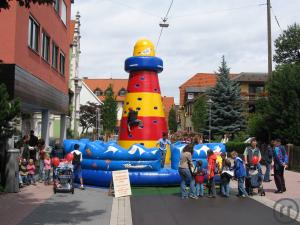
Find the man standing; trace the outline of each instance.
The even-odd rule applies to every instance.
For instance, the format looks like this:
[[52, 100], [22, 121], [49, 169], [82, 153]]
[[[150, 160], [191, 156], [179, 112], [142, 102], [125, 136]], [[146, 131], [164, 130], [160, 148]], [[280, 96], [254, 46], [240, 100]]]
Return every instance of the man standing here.
[[254, 156], [258, 157], [258, 161], [257, 165], [256, 165], [259, 170], [261, 170], [261, 166], [259, 162], [261, 161], [261, 154], [260, 150], [257, 146], [257, 143], [256, 138], [252, 138], [250, 142], [250, 146], [246, 147], [246, 148], [243, 155], [244, 155], [244, 159], [246, 168], [246, 180], [245, 184], [248, 195], [252, 195], [252, 191], [249, 178], [249, 169], [252, 165], [253, 166], [252, 160]]
[[168, 138], [168, 134], [165, 132], [162, 133], [162, 138], [159, 139], [156, 145], [157, 146], [159, 146], [159, 149], [161, 153], [161, 167], [163, 168], [165, 163], [165, 159], [167, 150], [167, 145], [169, 145], [170, 147], [171, 143], [170, 140], [166, 139]]
[[280, 139], [276, 139], [275, 142], [274, 155], [274, 178], [277, 189], [275, 192], [276, 194], [278, 193], [282, 193], [286, 191], [284, 176], [284, 171], [287, 167], [288, 161], [288, 157], [285, 149], [284, 146], [281, 145], [281, 141]]
[[37, 149], [38, 141], [38, 137], [34, 135], [34, 130], [31, 130], [30, 132], [30, 136], [28, 144], [29, 145], [29, 149], [30, 159], [33, 159], [35, 163], [36, 159]]
[[75, 144], [74, 146], [74, 150], [71, 153], [73, 154], [73, 158], [72, 163], [74, 167], [74, 180], [77, 176], [79, 178], [80, 182], [80, 189], [83, 190], [84, 190], [82, 174], [81, 164], [82, 160], [82, 154], [79, 150], [79, 144]]

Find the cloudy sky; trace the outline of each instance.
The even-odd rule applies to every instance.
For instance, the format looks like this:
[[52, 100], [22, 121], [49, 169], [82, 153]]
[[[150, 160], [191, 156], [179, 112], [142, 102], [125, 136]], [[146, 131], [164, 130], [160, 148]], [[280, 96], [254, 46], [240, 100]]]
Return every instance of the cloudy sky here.
[[[174, 0], [168, 19], [170, 26], [163, 31], [156, 54], [164, 60], [164, 71], [159, 75], [162, 95], [175, 97], [175, 102], [178, 103], [179, 95], [179, 86], [195, 74], [199, 72], [215, 72], [220, 64], [221, 56], [225, 55], [228, 64], [232, 72], [267, 72], [267, 45], [266, 6], [261, 4], [265, 4], [267, 0]], [[159, 23], [169, 7], [171, 0], [75, 0], [72, 11], [73, 17], [78, 10], [81, 15], [81, 43], [80, 76], [87, 76], [91, 78], [128, 78], [128, 74], [123, 69], [125, 58], [132, 56], [133, 44], [140, 38], [148, 38], [156, 44], [160, 30]], [[275, 14], [283, 31], [294, 22], [300, 23], [300, 0], [272, 0], [272, 35], [274, 40], [281, 32], [274, 18]]]

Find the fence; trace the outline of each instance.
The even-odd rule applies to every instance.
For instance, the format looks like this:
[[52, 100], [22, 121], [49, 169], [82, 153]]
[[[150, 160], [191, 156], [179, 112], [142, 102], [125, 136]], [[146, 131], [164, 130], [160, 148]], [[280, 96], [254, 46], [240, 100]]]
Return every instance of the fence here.
[[288, 145], [289, 159], [289, 169], [300, 172], [300, 146]]

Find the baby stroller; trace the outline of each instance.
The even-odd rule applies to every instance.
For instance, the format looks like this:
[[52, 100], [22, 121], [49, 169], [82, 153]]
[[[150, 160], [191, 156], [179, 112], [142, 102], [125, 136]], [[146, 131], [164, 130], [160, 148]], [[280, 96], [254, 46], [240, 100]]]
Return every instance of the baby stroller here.
[[253, 189], [256, 188], [258, 189], [258, 194], [262, 195], [260, 196], [265, 196], [265, 192], [263, 186], [263, 174], [261, 168], [257, 165], [250, 165], [249, 167], [248, 165], [249, 175], [246, 179], [246, 187], [248, 188], [249, 192], [249, 194], [251, 194], [253, 193]]
[[68, 163], [65, 163], [61, 162], [58, 167], [57, 166], [54, 170], [54, 175], [53, 190], [55, 195], [58, 192], [70, 192], [73, 194], [74, 194], [73, 175], [73, 165]]

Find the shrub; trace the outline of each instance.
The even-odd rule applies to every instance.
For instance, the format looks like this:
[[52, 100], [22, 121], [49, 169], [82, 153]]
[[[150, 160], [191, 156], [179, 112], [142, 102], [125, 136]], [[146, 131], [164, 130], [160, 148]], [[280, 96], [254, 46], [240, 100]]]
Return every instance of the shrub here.
[[235, 151], [239, 154], [243, 154], [245, 149], [249, 144], [242, 142], [229, 142], [227, 143], [226, 144], [226, 150], [228, 153], [234, 151]]

